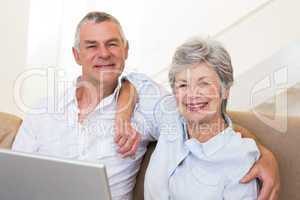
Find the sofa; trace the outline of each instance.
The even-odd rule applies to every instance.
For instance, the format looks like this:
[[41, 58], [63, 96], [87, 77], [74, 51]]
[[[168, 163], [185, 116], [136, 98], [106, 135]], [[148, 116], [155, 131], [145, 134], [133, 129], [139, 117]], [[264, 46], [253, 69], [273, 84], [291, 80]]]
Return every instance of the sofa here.
[[[300, 117], [286, 117], [287, 123], [286, 130], [282, 131], [279, 131], [269, 126], [253, 113], [249, 112], [231, 112], [230, 115], [234, 123], [240, 125], [236, 129], [238, 130], [242, 127], [249, 131], [254, 133], [262, 143], [274, 152], [278, 160], [281, 180], [280, 200], [300, 200], [300, 194], [297, 193], [300, 188], [300, 150], [298, 150], [298, 146], [300, 146]], [[0, 113], [0, 148], [10, 149], [19, 127], [23, 121], [19, 117], [5, 113]], [[149, 144], [148, 149], [144, 157], [141, 168], [138, 174], [136, 184], [134, 191], [134, 200], [143, 200], [143, 185], [145, 172], [151, 155], [155, 147], [155, 142]], [[274, 116], [265, 116], [271, 119]]]

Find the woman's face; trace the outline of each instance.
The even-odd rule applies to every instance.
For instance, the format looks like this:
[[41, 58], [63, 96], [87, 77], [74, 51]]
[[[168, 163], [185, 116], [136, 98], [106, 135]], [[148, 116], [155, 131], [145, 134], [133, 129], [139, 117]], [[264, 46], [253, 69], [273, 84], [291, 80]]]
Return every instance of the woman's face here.
[[214, 70], [205, 63], [201, 64], [195, 64], [176, 74], [175, 79], [175, 86], [174, 90], [179, 111], [181, 114], [187, 121], [195, 123], [210, 123], [217, 122], [222, 119], [221, 112], [221, 108], [222, 96], [224, 99], [228, 97], [228, 93], [225, 89], [221, 92], [222, 89], [220, 80], [218, 76]]

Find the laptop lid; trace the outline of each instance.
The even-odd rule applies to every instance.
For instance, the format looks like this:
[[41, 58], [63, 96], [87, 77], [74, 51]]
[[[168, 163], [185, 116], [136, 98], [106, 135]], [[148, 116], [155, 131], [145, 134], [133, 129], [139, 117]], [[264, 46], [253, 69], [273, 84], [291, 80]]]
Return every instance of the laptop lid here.
[[0, 150], [0, 199], [3, 200], [84, 200], [111, 200], [106, 171], [104, 165], [100, 164], [62, 159], [9, 151], [10, 150]]

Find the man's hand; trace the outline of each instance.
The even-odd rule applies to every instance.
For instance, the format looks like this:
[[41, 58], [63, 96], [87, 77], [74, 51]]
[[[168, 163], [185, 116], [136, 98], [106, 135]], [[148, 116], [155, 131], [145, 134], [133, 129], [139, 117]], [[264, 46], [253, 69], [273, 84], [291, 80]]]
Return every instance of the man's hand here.
[[130, 122], [130, 121], [118, 119], [116, 119], [115, 126], [115, 141], [116, 143], [119, 147], [118, 151], [124, 158], [130, 156], [133, 158], [134, 158], [139, 144], [141, 140], [141, 134], [136, 131], [132, 126]]
[[248, 174], [244, 176], [241, 180], [241, 183], [246, 183], [256, 178], [258, 178], [261, 182], [262, 180], [262, 186], [261, 190], [259, 194], [258, 200], [278, 200], [280, 185], [280, 181], [278, 164], [275, 157], [272, 152], [267, 149], [261, 145], [258, 146], [260, 146], [261, 156], [260, 158], [248, 173]]

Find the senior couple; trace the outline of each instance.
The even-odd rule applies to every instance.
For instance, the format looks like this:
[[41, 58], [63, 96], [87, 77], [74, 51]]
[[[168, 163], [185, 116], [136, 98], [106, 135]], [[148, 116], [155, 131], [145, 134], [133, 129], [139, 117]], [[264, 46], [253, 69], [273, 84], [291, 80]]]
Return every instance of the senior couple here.
[[[226, 113], [226, 105], [233, 79], [233, 71], [229, 54], [219, 42], [208, 39], [192, 39], [179, 46], [174, 54], [169, 73], [169, 79], [173, 94], [168, 94], [165, 90], [144, 75], [135, 73], [126, 75], [122, 74], [128, 54], [129, 44], [117, 19], [109, 14], [101, 12], [89, 12], [79, 23], [76, 30], [73, 52], [76, 63], [82, 67], [82, 73], [70, 88], [62, 94], [58, 103], [60, 112], [29, 115], [24, 119], [13, 145], [13, 150], [79, 160], [98, 162], [106, 165], [110, 188], [114, 200], [122, 200], [131, 199], [136, 177], [138, 171], [149, 141], [157, 140], [157, 146], [151, 158], [146, 174], [144, 186], [146, 200], [183, 199], [247, 199], [274, 200], [278, 198], [279, 178], [277, 163], [272, 153], [254, 140], [255, 136], [245, 131], [239, 133], [235, 131], [231, 120]], [[256, 177], [262, 182], [262, 189], [258, 189]], [[41, 101], [40, 106], [46, 106], [47, 102]]]

